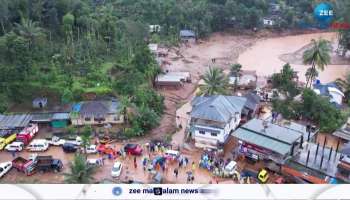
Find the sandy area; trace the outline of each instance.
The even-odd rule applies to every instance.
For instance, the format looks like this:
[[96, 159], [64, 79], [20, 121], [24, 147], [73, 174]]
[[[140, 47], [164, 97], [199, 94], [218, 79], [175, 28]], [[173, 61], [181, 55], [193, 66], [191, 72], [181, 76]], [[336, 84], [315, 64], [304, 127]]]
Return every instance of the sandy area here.
[[[240, 53], [241, 53], [248, 47], [253, 45], [258, 39], [254, 37], [250, 36], [235, 36], [227, 34], [221, 33], [214, 33], [211, 37], [204, 41], [199, 41], [199, 43], [195, 45], [191, 45], [187, 46], [183, 45], [178, 49], [174, 50], [173, 48], [168, 59], [171, 63], [171, 65], [165, 66], [163, 70], [176, 71], [189, 71], [193, 79], [197, 80], [199, 75], [203, 75], [207, 71], [209, 66], [213, 66], [222, 68], [227, 69], [229, 65], [235, 63]], [[215, 59], [215, 63], [212, 63], [212, 59]]]

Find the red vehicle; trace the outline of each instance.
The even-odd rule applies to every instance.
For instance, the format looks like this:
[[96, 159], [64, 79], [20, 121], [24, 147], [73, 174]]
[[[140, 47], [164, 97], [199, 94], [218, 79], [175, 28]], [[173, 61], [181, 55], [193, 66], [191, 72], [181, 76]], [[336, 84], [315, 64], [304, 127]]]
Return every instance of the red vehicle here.
[[126, 154], [135, 155], [137, 156], [142, 155], [142, 151], [143, 151], [140, 145], [136, 144], [129, 144], [131, 143], [127, 144], [124, 147], [124, 152], [125, 150]]
[[110, 146], [108, 145], [101, 144], [102, 145], [100, 145], [97, 147], [97, 151], [102, 154], [106, 154], [115, 156], [117, 155], [117, 151]]
[[23, 172], [28, 176], [29, 176], [35, 173], [35, 165], [36, 163], [32, 160], [28, 160], [21, 157], [16, 157], [12, 162], [12, 166], [19, 171]]
[[29, 126], [25, 128], [19, 133], [17, 134], [16, 139], [16, 140], [24, 143], [24, 145], [30, 144], [29, 143], [38, 131], [39, 131], [38, 126], [37, 124], [29, 124]]

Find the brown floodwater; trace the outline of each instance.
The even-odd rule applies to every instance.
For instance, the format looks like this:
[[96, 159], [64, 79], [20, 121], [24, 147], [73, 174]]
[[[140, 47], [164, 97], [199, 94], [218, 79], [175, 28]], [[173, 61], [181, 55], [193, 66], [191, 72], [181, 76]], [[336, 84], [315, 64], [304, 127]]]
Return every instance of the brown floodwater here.
[[[288, 54], [293, 53], [297, 51], [306, 45], [310, 43], [311, 39], [317, 39], [321, 38], [329, 40], [333, 43], [337, 42], [337, 33], [315, 33], [313, 34], [306, 34], [291, 36], [287, 36], [272, 38], [261, 40], [246, 50], [246, 51], [239, 55], [238, 62], [243, 65], [243, 69], [250, 70], [256, 70], [259, 76], [267, 76], [280, 71], [285, 62], [280, 59], [279, 57], [284, 54]], [[347, 65], [328, 65], [325, 70], [319, 73], [319, 79], [323, 82], [328, 82], [333, 81], [337, 78], [344, 77], [349, 70], [349, 64]], [[298, 64], [291, 64], [295, 71], [298, 71], [300, 81], [305, 81], [305, 74], [306, 70], [309, 66], [302, 65]]]

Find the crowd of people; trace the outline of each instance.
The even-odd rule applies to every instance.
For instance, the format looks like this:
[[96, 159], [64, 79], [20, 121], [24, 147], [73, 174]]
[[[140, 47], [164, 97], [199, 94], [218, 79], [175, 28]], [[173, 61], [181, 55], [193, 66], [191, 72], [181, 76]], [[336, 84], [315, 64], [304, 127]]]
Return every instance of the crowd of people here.
[[231, 158], [230, 160], [229, 158], [225, 160], [222, 158], [220, 158], [217, 156], [215, 151], [206, 151], [201, 155], [201, 159], [199, 163], [199, 167], [206, 169], [212, 173], [214, 175], [218, 177], [224, 177], [225, 175], [224, 170], [226, 165], [231, 162]]

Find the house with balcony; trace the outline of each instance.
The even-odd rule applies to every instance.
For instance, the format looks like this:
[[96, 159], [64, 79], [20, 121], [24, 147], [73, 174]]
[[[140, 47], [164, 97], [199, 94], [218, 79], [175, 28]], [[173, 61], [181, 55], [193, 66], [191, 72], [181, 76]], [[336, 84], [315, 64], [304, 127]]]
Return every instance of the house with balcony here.
[[192, 108], [190, 115], [189, 129], [189, 133], [191, 137], [195, 142], [195, 146], [199, 148], [212, 149], [221, 149], [228, 139], [233, 130], [240, 124], [242, 111], [246, 103], [246, 98], [242, 97], [234, 96], [228, 96], [218, 95], [216, 96], [198, 96], [191, 102]]

